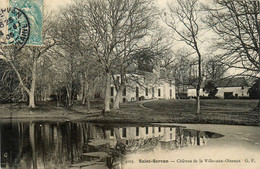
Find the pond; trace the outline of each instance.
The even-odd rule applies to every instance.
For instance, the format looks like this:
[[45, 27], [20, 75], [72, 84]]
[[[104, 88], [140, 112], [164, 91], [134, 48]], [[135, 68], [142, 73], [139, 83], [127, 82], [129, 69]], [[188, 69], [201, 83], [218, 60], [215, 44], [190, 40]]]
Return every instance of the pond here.
[[2, 121], [0, 125], [1, 129], [1, 168], [14, 168], [29, 169], [44, 168], [48, 169], [57, 168], [95, 168], [99, 169], [106, 168], [113, 169], [118, 168], [122, 168], [124, 162], [127, 154], [156, 151], [174, 151], [185, 147], [206, 145], [209, 139], [222, 137], [222, 135], [205, 131], [200, 131], [188, 129], [184, 127], [166, 124], [112, 124], [73, 122], [65, 121], [61, 122], [49, 121]]

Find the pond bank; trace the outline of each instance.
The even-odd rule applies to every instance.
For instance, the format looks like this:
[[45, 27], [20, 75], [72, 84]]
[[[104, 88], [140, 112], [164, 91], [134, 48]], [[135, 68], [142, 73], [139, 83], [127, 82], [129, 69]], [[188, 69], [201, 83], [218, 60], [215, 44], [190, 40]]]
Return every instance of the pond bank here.
[[112, 111], [108, 113], [102, 114], [102, 111], [97, 109], [93, 109], [89, 111], [83, 106], [75, 106], [69, 109], [63, 107], [49, 106], [42, 106], [35, 109], [28, 109], [25, 104], [8, 104], [0, 105], [0, 119], [25, 119], [42, 120], [53, 119], [60, 120], [79, 121], [102, 122], [117, 123], [122, 122], [135, 123], [142, 122], [149, 123], [160, 122], [179, 123], [202, 124], [223, 124], [236, 125], [259, 126], [259, 112], [250, 111], [257, 101], [226, 100], [202, 100], [202, 109], [201, 114], [196, 114], [195, 100], [145, 100], [147, 101], [131, 102], [122, 104], [120, 110]]

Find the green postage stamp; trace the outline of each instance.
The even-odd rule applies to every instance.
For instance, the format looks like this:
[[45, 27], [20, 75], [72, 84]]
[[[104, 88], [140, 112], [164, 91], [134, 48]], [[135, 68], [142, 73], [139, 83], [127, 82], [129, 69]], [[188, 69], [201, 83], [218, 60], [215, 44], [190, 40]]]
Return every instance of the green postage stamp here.
[[0, 0], [0, 45], [10, 45], [14, 44], [22, 47], [25, 45], [42, 45], [43, 18], [43, 0]]

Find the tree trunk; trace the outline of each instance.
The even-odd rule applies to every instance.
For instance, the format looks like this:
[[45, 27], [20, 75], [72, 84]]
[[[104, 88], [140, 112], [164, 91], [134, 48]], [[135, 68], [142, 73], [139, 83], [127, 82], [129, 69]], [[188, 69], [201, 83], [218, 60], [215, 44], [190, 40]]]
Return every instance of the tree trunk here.
[[32, 73], [32, 77], [31, 86], [30, 90], [28, 94], [29, 94], [29, 106], [27, 107], [31, 108], [35, 108], [35, 97], [34, 99], [35, 95], [35, 91], [36, 79], [36, 71], [37, 61], [35, 58], [33, 62]]
[[29, 108], [35, 108], [35, 101], [34, 94], [35, 93], [31, 92], [29, 94]]
[[[259, 99], [258, 104], [256, 108], [256, 109], [260, 114], [260, 63], [258, 65], [258, 76], [257, 74], [258, 78], [258, 91]], [[258, 34], [259, 46], [260, 44], [260, 27], [259, 29], [260, 23], [258, 26]], [[258, 62], [260, 62], [260, 51], [260, 47], [258, 47]], [[259, 1], [258, 4], [259, 6]]]
[[74, 99], [76, 95], [76, 94], [73, 90], [71, 101], [71, 105], [72, 107], [74, 103]]
[[56, 107], [59, 107], [59, 95], [57, 91], [56, 100], [57, 98]]
[[194, 42], [197, 54], [198, 54], [198, 71], [199, 75], [198, 77], [197, 92], [196, 90], [197, 94], [197, 112], [199, 115], [200, 111], [200, 91], [202, 78], [201, 67], [201, 55], [198, 47], [197, 44], [195, 37], [194, 38]]
[[[254, 109], [260, 113], [260, 77], [258, 77], [258, 91], [259, 99], [257, 107]], [[260, 74], [260, 71], [259, 72]]]
[[82, 105], [85, 105], [86, 99], [86, 95], [85, 82], [83, 82], [82, 95], [82, 100], [81, 98], [82, 102]]
[[43, 101], [47, 101], [47, 89], [44, 89], [44, 96]]
[[83, 81], [85, 80], [80, 79], [80, 84], [81, 86], [79, 92], [77, 96], [77, 100], [80, 100], [81, 101], [81, 105], [83, 100], [84, 94], [84, 82]]
[[21, 88], [22, 92], [24, 90], [29, 96], [30, 91], [29, 90], [25, 85], [21, 77], [21, 75], [12, 62], [9, 62], [11, 66], [15, 72], [20, 83], [22, 90]]
[[72, 101], [70, 96], [67, 97], [68, 101], [67, 104], [68, 102], [68, 107], [71, 107], [72, 105]]
[[90, 111], [90, 107], [91, 109], [90, 104], [90, 98], [88, 96], [86, 100], [87, 100], [87, 110]]
[[87, 81], [86, 81], [84, 82], [83, 83], [83, 87], [82, 100], [82, 105], [85, 105], [86, 103], [86, 101], [88, 98], [87, 99], [89, 91], [89, 86]]
[[[260, 60], [260, 24], [258, 19], [255, 20], [257, 29], [258, 37], [258, 52], [257, 50], [258, 56], [258, 75], [257, 73], [258, 79], [258, 89], [259, 99], [257, 109], [260, 114], [260, 62], [259, 64]], [[260, 6], [260, 2], [258, 0], [255, 5], [259, 7]]]
[[67, 106], [70, 107], [72, 106], [71, 95], [71, 91], [67, 85], [66, 87], [66, 91], [67, 95], [66, 93], [67, 98], [66, 101], [67, 99], [66, 103], [67, 101]]
[[198, 115], [200, 112], [200, 85], [198, 85], [196, 89], [196, 93], [197, 99], [196, 98], [197, 110]]
[[114, 111], [115, 110], [119, 109], [120, 103], [121, 98], [122, 100], [122, 94], [124, 89], [124, 85], [121, 84], [117, 92], [115, 100], [113, 107]]
[[106, 80], [105, 93], [104, 106], [104, 110], [105, 112], [109, 112], [110, 110], [110, 92], [111, 84], [110, 80], [111, 81], [110, 77], [110, 73], [108, 71], [106, 74]]
[[83, 107], [86, 103], [86, 99], [85, 94], [83, 94], [82, 101], [82, 102]]

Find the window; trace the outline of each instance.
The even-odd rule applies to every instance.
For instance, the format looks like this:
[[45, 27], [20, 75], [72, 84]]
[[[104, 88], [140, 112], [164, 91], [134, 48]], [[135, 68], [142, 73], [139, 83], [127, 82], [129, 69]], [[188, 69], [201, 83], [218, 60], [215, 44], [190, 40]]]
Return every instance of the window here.
[[123, 98], [123, 103], [126, 103], [126, 98]]
[[145, 95], [148, 96], [148, 88], [145, 88]]
[[170, 127], [170, 131], [172, 131], [172, 127]]
[[111, 96], [114, 96], [114, 87], [111, 87]]
[[158, 97], [162, 96], [161, 95], [161, 91], [162, 90], [158, 89]]
[[113, 136], [114, 136], [114, 129], [111, 129], [110, 131], [110, 135]]
[[172, 133], [170, 133], [170, 139], [172, 139]]
[[170, 89], [170, 99], [172, 96], [172, 89]]
[[155, 131], [155, 128], [153, 126], [152, 128], [152, 133], [156, 132]]
[[158, 127], [158, 132], [161, 132], [161, 127]]
[[152, 88], [152, 97], [154, 97], [154, 88]]
[[122, 137], [126, 138], [126, 128], [123, 128], [122, 131]]
[[136, 127], [136, 136], [139, 136], [139, 127]]
[[123, 91], [123, 96], [126, 96], [126, 86]]
[[146, 134], [150, 133], [149, 132], [149, 128], [147, 126], [146, 128]]

